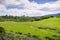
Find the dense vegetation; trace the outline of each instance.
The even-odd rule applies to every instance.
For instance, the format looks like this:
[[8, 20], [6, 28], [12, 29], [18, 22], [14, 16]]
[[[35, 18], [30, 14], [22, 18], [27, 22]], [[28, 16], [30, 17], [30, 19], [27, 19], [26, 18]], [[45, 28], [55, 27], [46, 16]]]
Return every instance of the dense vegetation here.
[[5, 15], [7, 16], [0, 16], [0, 21], [10, 21], [21, 22], [25, 22], [32, 21], [30, 22], [34, 21], [37, 21], [50, 18], [55, 17], [53, 16], [47, 16], [35, 17], [23, 16], [11, 16]]

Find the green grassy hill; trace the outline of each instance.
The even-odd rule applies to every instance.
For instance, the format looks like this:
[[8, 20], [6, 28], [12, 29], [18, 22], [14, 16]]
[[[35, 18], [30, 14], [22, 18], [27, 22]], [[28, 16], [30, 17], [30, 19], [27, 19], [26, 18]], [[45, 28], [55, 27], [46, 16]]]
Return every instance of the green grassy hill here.
[[15, 33], [18, 32], [22, 32], [24, 34], [31, 33], [31, 35], [36, 35], [40, 37], [41, 38], [43, 39], [41, 40], [45, 40], [45, 37], [48, 36], [52, 38], [53, 36], [51, 35], [58, 35], [59, 37], [60, 33], [60, 18], [48, 18], [50, 19], [40, 20], [42, 21], [29, 22], [16, 22], [10, 21], [0, 22], [0, 27], [4, 27], [6, 31], [7, 32], [14, 31], [12, 32], [16, 35]]

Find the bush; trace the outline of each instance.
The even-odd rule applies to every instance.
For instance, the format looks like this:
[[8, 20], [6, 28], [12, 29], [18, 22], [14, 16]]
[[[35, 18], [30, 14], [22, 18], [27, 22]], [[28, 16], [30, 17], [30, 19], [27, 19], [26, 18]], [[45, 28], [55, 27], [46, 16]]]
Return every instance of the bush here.
[[5, 29], [2, 27], [0, 27], [0, 35], [5, 35]]

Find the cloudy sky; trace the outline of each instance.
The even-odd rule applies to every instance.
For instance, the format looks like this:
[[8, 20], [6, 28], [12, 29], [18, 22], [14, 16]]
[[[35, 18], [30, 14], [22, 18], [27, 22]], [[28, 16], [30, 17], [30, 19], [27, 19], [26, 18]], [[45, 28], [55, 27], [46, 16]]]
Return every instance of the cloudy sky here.
[[0, 0], [0, 16], [3, 15], [7, 15], [20, 16], [24, 15], [29, 16], [40, 16], [48, 14], [53, 14], [60, 13], [60, 0]]

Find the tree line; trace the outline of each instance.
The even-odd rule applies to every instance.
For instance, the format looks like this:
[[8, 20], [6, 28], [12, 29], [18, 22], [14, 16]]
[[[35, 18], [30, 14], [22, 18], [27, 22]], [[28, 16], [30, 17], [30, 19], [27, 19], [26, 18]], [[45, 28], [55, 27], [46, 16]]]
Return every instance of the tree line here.
[[0, 21], [10, 21], [21, 22], [25, 22], [32, 21], [30, 22], [34, 21], [38, 21], [50, 18], [55, 17], [53, 16], [47, 16], [35, 17], [23, 16], [10, 16], [6, 15], [4, 16], [0, 16]]

